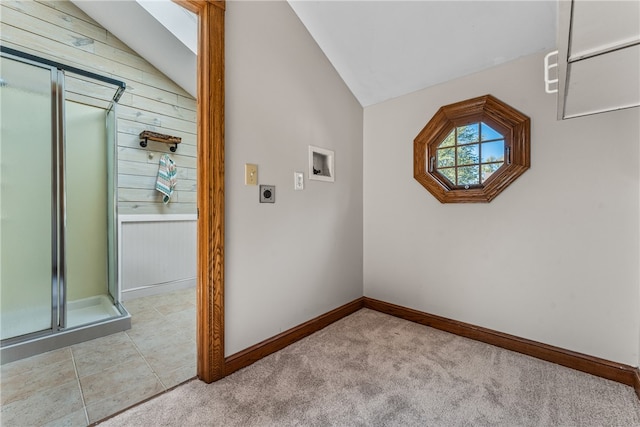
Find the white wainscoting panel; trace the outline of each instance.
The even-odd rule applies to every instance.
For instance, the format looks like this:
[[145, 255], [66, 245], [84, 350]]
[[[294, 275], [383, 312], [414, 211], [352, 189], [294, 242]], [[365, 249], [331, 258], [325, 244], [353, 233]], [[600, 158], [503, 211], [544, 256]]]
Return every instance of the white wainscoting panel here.
[[119, 268], [121, 300], [126, 300], [138, 297], [151, 295], [194, 286], [196, 282], [196, 254], [197, 246], [196, 215], [120, 215], [119, 220]]

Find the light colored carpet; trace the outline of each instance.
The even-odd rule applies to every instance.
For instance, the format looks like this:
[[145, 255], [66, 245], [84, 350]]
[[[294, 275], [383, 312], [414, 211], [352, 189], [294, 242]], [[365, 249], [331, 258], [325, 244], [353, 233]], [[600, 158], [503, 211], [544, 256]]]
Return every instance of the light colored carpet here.
[[362, 309], [318, 332], [224, 379], [209, 385], [199, 381], [193, 381], [106, 421], [102, 426], [417, 426], [640, 426], [640, 405], [632, 387], [627, 386], [366, 309]]

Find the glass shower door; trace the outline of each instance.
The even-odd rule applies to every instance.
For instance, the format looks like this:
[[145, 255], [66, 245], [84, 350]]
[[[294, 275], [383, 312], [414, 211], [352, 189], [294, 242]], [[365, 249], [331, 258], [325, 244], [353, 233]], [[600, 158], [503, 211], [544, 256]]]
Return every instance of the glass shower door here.
[[57, 70], [46, 66], [38, 65], [2, 56], [0, 60], [0, 276], [0, 330], [2, 340], [41, 331], [51, 330], [57, 322], [57, 299], [52, 290], [57, 288], [56, 197], [54, 156], [57, 138], [54, 117]]

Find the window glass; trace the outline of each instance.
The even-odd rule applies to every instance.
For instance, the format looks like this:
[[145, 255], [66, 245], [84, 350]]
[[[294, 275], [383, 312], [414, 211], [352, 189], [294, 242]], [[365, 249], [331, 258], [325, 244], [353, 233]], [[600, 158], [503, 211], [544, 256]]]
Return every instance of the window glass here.
[[457, 185], [461, 186], [470, 185], [475, 185], [479, 184], [479, 166], [467, 166], [463, 167], [458, 167], [458, 180]]
[[487, 179], [504, 164], [505, 150], [504, 136], [483, 122], [478, 122], [454, 128], [438, 146], [435, 169], [454, 186], [466, 186], [482, 184]]
[[438, 149], [438, 155], [437, 166], [438, 168], [455, 166], [455, 148], [446, 148], [444, 149]]
[[452, 185], [456, 185], [456, 181], [455, 168], [445, 168], [443, 169], [439, 169], [439, 171]]
[[467, 125], [465, 126], [461, 126], [457, 128], [457, 144], [464, 144], [471, 143], [479, 141], [479, 124], [477, 123]]
[[492, 128], [488, 125], [482, 121], [481, 125], [482, 141], [487, 141], [497, 139], [502, 139], [504, 138], [502, 134]]
[[482, 159], [482, 163], [497, 162], [504, 162], [504, 140], [500, 140], [498, 141], [490, 142], [481, 144]]
[[475, 164], [479, 163], [479, 144], [473, 144], [471, 145], [466, 145], [457, 147], [457, 155], [458, 165], [468, 165]]
[[492, 163], [490, 164], [483, 164], [481, 168], [482, 172], [481, 179], [483, 184], [488, 178], [502, 166], [502, 163]]
[[455, 145], [455, 130], [456, 129], [452, 130], [451, 131], [449, 134], [440, 145], [440, 147], [449, 147]]

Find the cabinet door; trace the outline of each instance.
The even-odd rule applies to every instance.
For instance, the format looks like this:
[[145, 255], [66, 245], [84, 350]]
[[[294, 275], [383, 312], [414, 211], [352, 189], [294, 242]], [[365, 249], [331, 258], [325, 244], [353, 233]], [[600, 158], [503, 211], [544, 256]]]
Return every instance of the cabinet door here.
[[562, 119], [633, 107], [640, 105], [640, 14], [640, 1], [600, 1], [574, 0], [559, 3], [559, 77], [558, 118]]
[[571, 37], [569, 56], [569, 63], [582, 58], [636, 44], [640, 41], [640, 1], [589, 1], [579, 0], [573, 2]]

